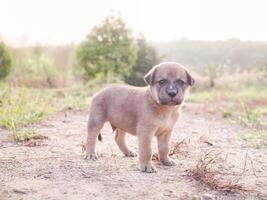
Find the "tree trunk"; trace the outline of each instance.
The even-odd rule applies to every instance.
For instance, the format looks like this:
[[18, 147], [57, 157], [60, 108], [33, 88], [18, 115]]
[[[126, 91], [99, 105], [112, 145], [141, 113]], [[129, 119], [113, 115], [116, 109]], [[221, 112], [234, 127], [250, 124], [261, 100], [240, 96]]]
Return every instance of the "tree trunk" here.
[[214, 79], [210, 79], [210, 87], [214, 87], [215, 86], [215, 82]]

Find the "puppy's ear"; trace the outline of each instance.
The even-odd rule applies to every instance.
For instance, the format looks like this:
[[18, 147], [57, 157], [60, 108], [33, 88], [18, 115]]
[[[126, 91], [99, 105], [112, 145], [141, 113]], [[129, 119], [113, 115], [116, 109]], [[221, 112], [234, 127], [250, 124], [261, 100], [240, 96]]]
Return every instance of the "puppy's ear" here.
[[144, 77], [144, 81], [147, 83], [145, 84], [152, 85], [154, 84], [154, 82], [156, 71], [156, 67], [154, 67], [151, 69], [150, 70]]
[[187, 71], [186, 70], [187, 82], [190, 86], [193, 86], [195, 83], [195, 81], [191, 74]]

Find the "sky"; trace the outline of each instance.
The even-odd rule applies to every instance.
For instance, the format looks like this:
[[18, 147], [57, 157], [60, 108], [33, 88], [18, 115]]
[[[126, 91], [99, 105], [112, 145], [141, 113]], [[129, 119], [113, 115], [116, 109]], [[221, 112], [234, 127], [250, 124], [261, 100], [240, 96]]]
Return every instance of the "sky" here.
[[112, 13], [119, 13], [126, 23], [128, 28], [132, 29], [135, 36], [142, 32], [148, 40], [157, 41], [169, 41], [175, 39], [185, 38], [197, 40], [225, 40], [229, 38], [237, 38], [243, 40], [252, 40], [267, 41], [267, 0], [0, 0], [0, 39], [4, 40], [13, 45], [20, 45], [36, 43], [62, 44], [82, 41], [90, 31], [94, 25], [101, 23], [106, 16]]

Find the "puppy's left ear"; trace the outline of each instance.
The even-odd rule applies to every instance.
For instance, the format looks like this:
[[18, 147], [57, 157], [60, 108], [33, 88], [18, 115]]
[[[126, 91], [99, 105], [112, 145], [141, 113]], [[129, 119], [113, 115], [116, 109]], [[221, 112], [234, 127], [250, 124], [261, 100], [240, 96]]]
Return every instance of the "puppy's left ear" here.
[[193, 86], [195, 83], [195, 81], [191, 74], [187, 71], [186, 70], [187, 82], [190, 86]]
[[150, 70], [144, 77], [144, 81], [147, 83], [145, 84], [152, 85], [154, 84], [154, 82], [156, 71], [156, 67], [154, 67], [151, 69]]

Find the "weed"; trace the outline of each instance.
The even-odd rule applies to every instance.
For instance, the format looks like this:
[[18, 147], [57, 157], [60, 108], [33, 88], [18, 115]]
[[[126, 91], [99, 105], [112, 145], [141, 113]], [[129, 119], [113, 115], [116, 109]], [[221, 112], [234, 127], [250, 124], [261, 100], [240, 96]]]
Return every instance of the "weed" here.
[[229, 118], [233, 116], [233, 112], [231, 110], [227, 109], [223, 110], [223, 118]]
[[223, 177], [219, 175], [223, 174], [218, 171], [212, 170], [213, 169], [213, 165], [217, 162], [218, 162], [218, 158], [221, 154], [222, 152], [211, 155], [211, 152], [209, 152], [204, 154], [198, 161], [195, 168], [193, 169], [187, 170], [187, 174], [189, 177], [193, 177], [194, 179], [199, 181], [203, 184], [209, 187], [210, 189], [219, 191], [224, 192], [228, 192], [232, 193], [243, 192], [251, 191], [251, 189], [249, 189], [243, 186], [236, 180], [227, 180]]
[[52, 93], [52, 99], [51, 99], [54, 109], [58, 111], [63, 110], [81, 110], [85, 109], [88, 105], [88, 99], [89, 97], [92, 93], [92, 88], [91, 90], [86, 87], [74, 87], [76, 88], [72, 88], [57, 90]]
[[203, 91], [195, 91], [190, 93], [187, 99], [187, 101], [192, 102], [210, 102], [226, 100], [234, 101], [238, 101], [240, 100], [245, 101], [254, 100], [267, 99], [267, 87], [254, 85], [247, 88], [242, 88], [237, 90], [233, 89], [223, 88], [216, 88], [210, 89]]
[[192, 102], [209, 102], [214, 100], [216, 95], [215, 92], [214, 93], [211, 89], [210, 91], [196, 92], [194, 92], [190, 93], [190, 94], [187, 99], [187, 101]]
[[32, 129], [28, 129], [18, 132], [16, 132], [16, 134], [14, 136], [15, 141], [18, 142], [23, 142], [28, 141], [34, 139], [32, 140], [41, 139], [47, 139], [47, 137], [45, 136], [43, 136], [37, 133]]
[[0, 109], [0, 126], [2, 126], [9, 130], [13, 134], [15, 139], [16, 139], [17, 130], [19, 127], [28, 125], [40, 120], [49, 113], [51, 109], [48, 105], [48, 99], [46, 99], [45, 95], [40, 92], [32, 91], [28, 89], [24, 88], [12, 88], [5, 85], [0, 93], [1, 100]]
[[239, 122], [242, 126], [246, 126], [250, 128], [255, 128], [260, 126], [264, 124], [263, 123], [261, 119], [261, 113], [257, 110], [249, 110], [245, 104], [241, 102], [242, 109], [242, 113], [239, 117]]
[[[169, 156], [174, 156], [180, 154], [180, 153], [184, 154], [188, 153], [186, 151], [182, 150], [182, 146], [183, 147], [185, 146], [187, 142], [186, 143], [186, 139], [183, 139], [183, 140], [179, 142], [175, 142], [171, 144], [170, 153], [169, 151]], [[159, 157], [158, 153], [154, 153], [152, 156], [152, 160], [157, 161], [159, 161]]]
[[267, 132], [263, 130], [259, 130], [256, 129], [252, 130], [247, 134], [239, 134], [240, 138], [245, 141], [249, 143], [257, 149], [260, 149], [266, 146], [267, 146]]

